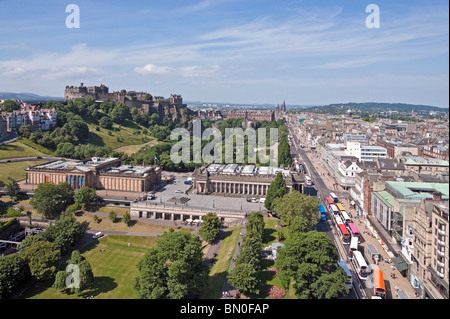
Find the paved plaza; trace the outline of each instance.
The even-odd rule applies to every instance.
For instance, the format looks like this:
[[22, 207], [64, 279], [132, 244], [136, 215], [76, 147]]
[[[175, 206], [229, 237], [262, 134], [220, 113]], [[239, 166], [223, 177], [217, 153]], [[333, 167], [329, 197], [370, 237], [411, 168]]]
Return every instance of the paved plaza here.
[[[155, 198], [151, 200], [151, 202], [173, 204], [175, 203], [189, 207], [204, 208], [220, 210], [230, 210], [247, 212], [260, 211], [264, 211], [266, 210], [263, 203], [258, 202], [256, 203], [248, 202], [247, 199], [252, 197], [238, 196], [232, 196], [216, 195], [212, 194], [208, 195], [202, 195], [192, 194], [189, 190], [192, 186], [184, 183], [191, 174], [186, 173], [182, 174], [172, 174], [175, 176], [175, 180], [167, 184], [155, 192]], [[185, 202], [183, 204], [179, 202]]]

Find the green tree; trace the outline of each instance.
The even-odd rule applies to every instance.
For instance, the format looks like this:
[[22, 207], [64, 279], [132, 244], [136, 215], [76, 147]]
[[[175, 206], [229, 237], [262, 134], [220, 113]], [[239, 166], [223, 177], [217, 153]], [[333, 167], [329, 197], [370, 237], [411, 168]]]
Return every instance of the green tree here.
[[100, 109], [106, 113], [108, 113], [113, 109], [115, 104], [114, 101], [110, 100], [104, 100], [100, 105]]
[[283, 226], [290, 226], [296, 217], [304, 217], [308, 221], [310, 230], [317, 223], [319, 219], [318, 208], [319, 202], [317, 198], [315, 197], [308, 196], [297, 191], [293, 191], [290, 193], [285, 195], [274, 200], [273, 207], [279, 216]]
[[80, 294], [88, 288], [92, 287], [94, 280], [94, 275], [90, 263], [81, 255], [79, 251], [76, 250], [72, 252], [71, 258], [67, 261], [67, 265], [74, 265], [78, 266], [79, 272], [79, 277], [78, 288], [74, 285], [70, 288], [71, 293], [75, 293]]
[[55, 224], [48, 227], [45, 232], [45, 237], [64, 253], [68, 252], [84, 235], [87, 227], [86, 223], [79, 223], [74, 216], [67, 217], [61, 218], [56, 221]]
[[[285, 246], [278, 252], [275, 264], [283, 287], [288, 288], [293, 281], [295, 292], [298, 297], [303, 299], [316, 298], [334, 298], [341, 292], [349, 292], [345, 285], [346, 279], [338, 269], [337, 263], [339, 256], [336, 248], [329, 237], [324, 233], [314, 231], [310, 231], [306, 233], [297, 233], [293, 234], [284, 242]], [[327, 290], [329, 285], [329, 293]]]
[[24, 238], [21, 242], [19, 246], [18, 251], [20, 255], [23, 255], [25, 251], [35, 243], [39, 241], [45, 241], [47, 240], [45, 236], [42, 233], [31, 236], [28, 236]]
[[143, 299], [179, 299], [187, 297], [189, 294], [194, 295], [198, 295], [206, 285], [208, 267], [204, 263], [201, 248], [201, 242], [197, 236], [183, 232], [177, 232], [173, 231], [164, 233], [158, 240], [153, 248], [149, 250], [139, 262], [138, 267], [139, 273], [135, 280], [134, 287], [135, 292], [138, 298]]
[[199, 232], [200, 235], [206, 242], [211, 243], [216, 239], [222, 225], [220, 220], [218, 216], [216, 214], [212, 213], [208, 213], [203, 217], [202, 221], [203, 221], [200, 229]]
[[107, 129], [111, 129], [113, 126], [113, 122], [110, 117], [104, 116], [100, 119], [99, 123], [100, 127]]
[[55, 276], [55, 280], [52, 286], [54, 288], [59, 291], [64, 292], [67, 290], [68, 290], [68, 288], [66, 284], [66, 280], [69, 275], [66, 271], [62, 270], [60, 271], [58, 271]]
[[74, 201], [76, 205], [85, 209], [89, 204], [94, 203], [98, 200], [97, 199], [96, 190], [90, 187], [82, 187], [74, 196]]
[[260, 280], [258, 279], [257, 272], [253, 266], [253, 265], [246, 263], [242, 263], [236, 265], [230, 273], [228, 279], [231, 285], [241, 291], [246, 295], [251, 294], [258, 294], [259, 292]]
[[262, 237], [264, 230], [265, 225], [263, 215], [259, 212], [254, 212], [250, 214], [249, 214], [247, 218], [246, 230], [248, 236], [255, 236], [262, 241]]
[[313, 290], [311, 286], [312, 286], [321, 274], [322, 272], [320, 268], [317, 264], [303, 262], [298, 265], [297, 270], [293, 277], [295, 279], [294, 288], [297, 296], [301, 299], [310, 299], [313, 294]]
[[73, 203], [74, 197], [74, 191], [68, 183], [64, 182], [57, 185], [50, 183], [43, 183], [38, 185], [32, 198], [30, 203], [34, 209], [35, 209], [46, 218], [55, 218], [71, 204]]
[[123, 215], [122, 220], [126, 225], [129, 225], [130, 220], [131, 222], [131, 217], [129, 213], [127, 212]]
[[315, 297], [321, 299], [327, 299], [338, 298], [339, 294], [346, 293], [350, 292], [345, 283], [349, 279], [341, 267], [336, 267], [335, 270], [329, 273], [324, 273], [313, 283], [311, 285], [312, 292]]
[[310, 229], [310, 221], [305, 217], [301, 216], [297, 216], [293, 218], [288, 228], [290, 234], [294, 234], [300, 232], [308, 232]]
[[110, 112], [110, 114], [112, 121], [118, 124], [119, 124], [123, 123], [126, 119], [130, 117], [130, 111], [128, 107], [124, 104], [120, 102], [118, 102], [115, 106]]
[[31, 126], [28, 124], [20, 127], [18, 131], [19, 135], [23, 137], [28, 138], [31, 136]]
[[5, 189], [7, 194], [13, 201], [17, 201], [20, 195], [20, 190], [21, 190], [19, 185], [15, 179], [8, 177], [8, 178], [10, 182], [6, 184], [6, 185]]
[[19, 110], [20, 109], [20, 105], [14, 100], [9, 99], [0, 104], [0, 107], [1, 109], [6, 112], [11, 112], [15, 110]]
[[144, 98], [146, 100], [152, 100], [153, 97], [152, 96], [150, 93], [147, 93]]
[[278, 173], [274, 181], [272, 181], [267, 191], [266, 199], [264, 204], [266, 208], [270, 211], [274, 211], [274, 200], [277, 198], [283, 197], [284, 195], [288, 193], [288, 189], [286, 185], [286, 183], [281, 172], [278, 172]]
[[156, 125], [153, 129], [152, 131], [152, 135], [160, 141], [164, 140], [169, 137], [171, 132], [169, 128], [165, 126], [160, 126]]
[[53, 278], [56, 274], [61, 256], [59, 249], [54, 245], [47, 241], [38, 241], [28, 248], [24, 253], [24, 257], [29, 267], [31, 274], [35, 279], [40, 280], [48, 280]]
[[115, 222], [117, 215], [118, 214], [114, 211], [110, 211], [109, 214], [109, 219], [113, 222]]
[[15, 254], [11, 254], [4, 257], [0, 258], [0, 299], [6, 299], [15, 289], [29, 274], [26, 262], [20, 255]]
[[261, 236], [248, 236], [249, 234], [247, 233], [240, 248], [239, 254], [236, 261], [236, 264], [248, 264], [252, 265], [255, 270], [260, 270], [261, 258], [261, 254], [260, 254], [262, 247], [262, 243]]
[[89, 129], [88, 125], [83, 122], [78, 120], [73, 120], [75, 121], [68, 121], [62, 128], [61, 134], [68, 135], [68, 136], [73, 138], [73, 137], [77, 138], [75, 140], [81, 142], [79, 143], [83, 143], [87, 141], [89, 137]]
[[69, 158], [73, 158], [74, 150], [74, 146], [72, 143], [68, 142], [63, 142], [65, 143], [59, 143], [56, 150], [55, 155], [61, 157]]

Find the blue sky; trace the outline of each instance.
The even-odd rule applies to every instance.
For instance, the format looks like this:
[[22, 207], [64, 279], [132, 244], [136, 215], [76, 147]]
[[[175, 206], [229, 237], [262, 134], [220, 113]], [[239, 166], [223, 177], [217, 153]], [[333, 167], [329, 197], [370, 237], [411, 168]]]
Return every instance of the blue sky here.
[[[121, 1], [0, 0], [0, 91], [29, 92], [45, 95], [62, 96], [66, 85], [96, 85], [105, 84], [113, 91], [122, 89], [144, 91], [167, 97], [172, 93], [181, 94], [184, 100], [217, 102], [275, 104], [286, 100], [286, 104], [311, 105], [353, 102], [383, 102], [422, 104], [449, 107], [449, 4], [447, 0], [407, 0], [387, 1], [337, 0], [333, 1], [309, 0], [182, 0]], [[72, 2], [80, 8], [80, 29], [66, 28], [66, 6]], [[366, 6], [372, 3], [378, 5], [380, 12], [380, 28], [366, 28]]]

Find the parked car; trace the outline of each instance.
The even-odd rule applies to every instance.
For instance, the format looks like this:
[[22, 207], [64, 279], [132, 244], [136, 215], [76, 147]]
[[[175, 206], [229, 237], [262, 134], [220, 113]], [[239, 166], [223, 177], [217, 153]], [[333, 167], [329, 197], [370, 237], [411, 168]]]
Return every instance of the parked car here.
[[183, 193], [183, 191], [181, 190], [176, 190], [175, 193]]
[[103, 233], [102, 232], [98, 232], [92, 236], [93, 239], [97, 239], [103, 236]]

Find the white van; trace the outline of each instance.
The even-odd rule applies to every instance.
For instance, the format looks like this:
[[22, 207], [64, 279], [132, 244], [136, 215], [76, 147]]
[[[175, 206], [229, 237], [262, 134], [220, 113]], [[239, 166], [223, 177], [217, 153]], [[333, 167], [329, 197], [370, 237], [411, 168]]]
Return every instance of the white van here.
[[266, 199], [267, 198], [260, 198], [259, 201], [260, 203], [264, 203]]
[[310, 177], [306, 175], [305, 176], [305, 182], [306, 186], [312, 186], [312, 181]]
[[103, 236], [103, 233], [102, 232], [98, 232], [91, 237], [94, 239], [95, 239], [99, 238]]

